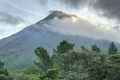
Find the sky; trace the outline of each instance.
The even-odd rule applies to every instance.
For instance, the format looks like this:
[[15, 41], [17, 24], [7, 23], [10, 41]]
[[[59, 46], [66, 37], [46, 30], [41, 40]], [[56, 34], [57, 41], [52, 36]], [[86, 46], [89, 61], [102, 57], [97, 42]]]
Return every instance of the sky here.
[[[120, 18], [120, 0], [0, 0], [0, 39], [4, 38], [18, 32], [29, 25], [30, 25], [42, 19], [48, 15], [50, 10], [59, 10], [67, 13], [74, 14], [84, 19], [97, 26], [100, 26], [102, 30], [103, 29], [107, 31], [111, 30], [115, 30], [110, 33], [114, 36], [115, 35], [119, 36], [118, 35], [120, 32], [120, 27], [119, 29], [120, 23], [119, 24]], [[115, 31], [115, 34], [114, 32]], [[119, 39], [120, 41], [120, 38]]]

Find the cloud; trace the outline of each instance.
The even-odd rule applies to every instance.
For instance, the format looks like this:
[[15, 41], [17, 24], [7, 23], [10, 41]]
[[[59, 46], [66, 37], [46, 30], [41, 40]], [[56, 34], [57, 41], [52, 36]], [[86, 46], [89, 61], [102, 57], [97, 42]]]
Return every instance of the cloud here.
[[[63, 19], [56, 18], [51, 20], [49, 24], [49, 21], [48, 24], [44, 24], [44, 26], [48, 28], [50, 30], [54, 32], [58, 32], [62, 34], [69, 35], [74, 35], [72, 36], [77, 35], [84, 36], [92, 38], [101, 39], [109, 40], [114, 41], [120, 42], [120, 39], [119, 32], [117, 32], [111, 29], [110, 31], [109, 29], [109, 31], [104, 28], [101, 29], [101, 28], [97, 26], [92, 24], [87, 21], [80, 18], [77, 18], [77, 21], [73, 21], [72, 18], [68, 17], [67, 18], [63, 18]], [[75, 18], [77, 17], [72, 17]]]
[[65, 5], [71, 8], [71, 7], [75, 9], [76, 8], [85, 7], [83, 6], [89, 5], [89, 7], [93, 7], [96, 11], [101, 11], [105, 14], [103, 15], [110, 18], [120, 18], [120, 0], [55, 0], [53, 1], [58, 1], [62, 3], [62, 5]]
[[95, 4], [94, 5], [95, 8], [99, 10], [102, 10], [103, 11], [105, 16], [112, 18], [120, 18], [120, 0], [97, 0]]
[[16, 17], [15, 17], [6, 13], [0, 12], [0, 23], [4, 23], [12, 25], [16, 25], [20, 23], [20, 22], [24, 22], [25, 21], [20, 18]]
[[60, 2], [65, 4], [66, 5], [70, 7], [77, 8], [84, 6], [87, 2], [88, 3], [89, 0], [59, 0]]
[[49, 0], [39, 0], [40, 4], [42, 5], [46, 5], [48, 1]]
[[0, 12], [0, 39], [11, 35], [15, 33], [19, 30], [21, 30], [21, 27], [24, 27], [19, 25], [24, 25], [22, 24], [24, 21], [24, 20], [18, 17], [14, 17], [14, 16], [6, 13]]
[[[90, 6], [90, 9], [89, 8], [88, 15], [90, 10], [90, 13], [91, 11], [91, 7], [93, 7], [96, 11], [98, 10], [99, 12], [99, 10], [104, 12], [104, 17], [110, 17], [113, 21], [113, 18], [120, 18], [120, 5], [119, 7], [120, 1], [118, 0], [18, 0], [20, 1], [16, 0], [0, 0], [0, 12], [2, 12], [6, 15], [4, 15], [0, 13], [1, 16], [3, 16], [1, 20], [0, 18], [0, 21], [4, 21], [4, 22], [13, 24], [19, 22], [20, 19], [21, 21], [21, 19], [25, 21], [24, 23], [28, 24], [32, 24], [38, 21], [48, 15], [48, 11], [51, 10], [57, 10], [64, 11], [70, 13], [74, 12], [79, 13], [80, 9], [87, 6], [87, 7]], [[12, 27], [13, 31], [13, 32], [18, 29], [13, 29]], [[8, 15], [8, 14], [12, 15], [12, 17]], [[17, 16], [17, 20], [16, 18]], [[1, 25], [0, 27], [1, 29]], [[15, 25], [14, 27], [16, 27]], [[117, 27], [116, 29], [118, 29]], [[86, 13], [87, 15], [87, 12]]]

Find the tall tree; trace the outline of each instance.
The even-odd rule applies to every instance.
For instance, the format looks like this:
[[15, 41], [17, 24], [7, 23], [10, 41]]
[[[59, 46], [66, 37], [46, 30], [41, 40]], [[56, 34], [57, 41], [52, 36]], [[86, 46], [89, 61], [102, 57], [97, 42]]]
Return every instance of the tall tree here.
[[41, 47], [38, 47], [35, 51], [36, 56], [37, 54], [38, 60], [36, 63], [41, 69], [42, 67], [42, 70], [46, 70], [50, 67], [51, 63], [49, 54], [48, 54], [47, 50]]
[[111, 42], [109, 48], [109, 52], [108, 50], [109, 54], [116, 54], [118, 50], [114, 42]]
[[41, 73], [40, 78], [40, 80], [58, 80], [56, 79], [57, 77], [58, 72], [56, 68], [53, 67], [52, 59], [51, 58], [46, 49], [42, 48], [43, 47], [39, 47], [35, 50], [35, 54], [37, 55], [38, 59], [39, 60], [35, 63], [40, 70], [40, 75]]
[[13, 80], [9, 75], [8, 71], [7, 70], [4, 65], [4, 61], [3, 63], [0, 59], [0, 80]]
[[74, 44], [68, 42], [64, 40], [61, 42], [60, 43], [57, 47], [56, 51], [59, 53], [64, 53], [70, 51], [68, 50], [73, 50], [74, 46]]
[[0, 59], [0, 74], [4, 74], [4, 75], [8, 76], [8, 72], [4, 65], [4, 61], [3, 63]]
[[92, 51], [98, 52], [99, 54], [100, 50], [100, 47], [99, 49], [97, 45], [92, 45], [91, 49], [92, 47]]

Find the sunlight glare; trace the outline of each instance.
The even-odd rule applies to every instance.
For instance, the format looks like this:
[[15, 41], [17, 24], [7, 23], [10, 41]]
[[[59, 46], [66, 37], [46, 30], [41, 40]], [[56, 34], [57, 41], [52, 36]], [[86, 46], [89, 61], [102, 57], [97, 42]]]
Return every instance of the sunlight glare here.
[[72, 19], [73, 24], [74, 23], [78, 21], [78, 18], [73, 16]]
[[[80, 18], [85, 20], [98, 27], [96, 28], [101, 30], [102, 29], [106, 31], [108, 31], [112, 30], [114, 26], [118, 25], [116, 20], [112, 19], [109, 19], [103, 16], [99, 15], [98, 14], [98, 13], [91, 9], [87, 7], [85, 7], [79, 11], [73, 11], [73, 15], [74, 14], [80, 17]], [[74, 23], [75, 22], [78, 20], [75, 18], [72, 19]], [[103, 14], [103, 12], [100, 12], [100, 14]], [[101, 26], [102, 26], [102, 27], [101, 28]], [[103, 28], [103, 26], [104, 26], [104, 27]]]

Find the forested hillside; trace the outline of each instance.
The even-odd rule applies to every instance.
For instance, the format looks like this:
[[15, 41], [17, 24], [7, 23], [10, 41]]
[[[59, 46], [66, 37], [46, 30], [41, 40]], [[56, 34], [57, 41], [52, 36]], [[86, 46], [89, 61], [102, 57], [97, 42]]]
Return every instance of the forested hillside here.
[[111, 43], [106, 54], [103, 54], [103, 51], [96, 45], [91, 45], [91, 48], [89, 49], [84, 46], [84, 45], [79, 48], [80, 49], [75, 49], [75, 45], [74, 43], [70, 43], [64, 40], [63, 41], [59, 43], [57, 47], [52, 51], [55, 52], [51, 55], [50, 56], [46, 48], [40, 47], [36, 48], [34, 51], [37, 57], [36, 61], [32, 62], [34, 63], [34, 65], [22, 70], [13, 71], [8, 69], [4, 66], [4, 61], [3, 63], [1, 59], [0, 66], [0, 80], [120, 80], [120, 54], [118, 50], [118, 49], [114, 43], [115, 42], [111, 42]]

